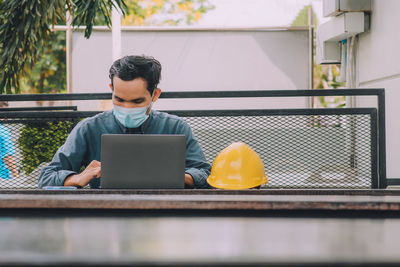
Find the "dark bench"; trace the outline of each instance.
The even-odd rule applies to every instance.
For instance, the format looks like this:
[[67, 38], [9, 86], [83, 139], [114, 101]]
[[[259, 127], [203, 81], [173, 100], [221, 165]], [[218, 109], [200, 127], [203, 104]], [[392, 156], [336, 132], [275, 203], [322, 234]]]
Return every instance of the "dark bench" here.
[[[378, 99], [378, 108], [283, 109], [233, 110], [176, 110], [167, 112], [180, 116], [189, 123], [205, 154], [210, 163], [221, 150], [233, 142], [242, 141], [254, 149], [262, 158], [269, 181], [263, 188], [338, 188], [346, 189], [385, 188], [387, 184], [385, 168], [384, 111], [384, 89], [349, 89], [347, 90], [295, 90], [273, 91], [185, 92], [167, 92], [162, 94], [162, 98], [208, 98], [257, 97], [306, 97], [336, 95], [375, 95]], [[36, 188], [40, 168], [51, 160], [52, 155], [79, 120], [97, 114], [97, 111], [12, 111], [1, 111], [0, 116], [3, 124], [11, 133], [16, 149], [16, 164], [21, 174], [19, 178], [10, 180], [0, 179], [0, 188]], [[112, 94], [60, 94], [56, 95], [0, 95], [0, 101], [77, 100], [110, 99]]]

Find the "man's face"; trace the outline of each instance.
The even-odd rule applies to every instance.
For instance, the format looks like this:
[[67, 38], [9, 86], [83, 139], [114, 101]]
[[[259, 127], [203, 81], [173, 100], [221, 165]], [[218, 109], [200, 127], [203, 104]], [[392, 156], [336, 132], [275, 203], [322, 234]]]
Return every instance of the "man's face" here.
[[133, 108], [149, 106], [152, 101], [156, 101], [158, 97], [161, 92], [160, 89], [155, 89], [153, 99], [152, 98], [149, 91], [147, 89], [147, 83], [145, 79], [139, 78], [130, 81], [126, 81], [122, 80], [118, 77], [114, 76], [113, 81], [113, 93], [112, 98], [113, 104], [119, 106], [127, 108]]

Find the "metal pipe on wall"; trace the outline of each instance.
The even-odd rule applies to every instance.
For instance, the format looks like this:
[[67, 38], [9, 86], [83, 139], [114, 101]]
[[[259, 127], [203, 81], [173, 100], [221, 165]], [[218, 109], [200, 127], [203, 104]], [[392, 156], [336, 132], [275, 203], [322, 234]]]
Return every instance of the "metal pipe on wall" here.
[[113, 62], [121, 57], [121, 11], [116, 8], [116, 4], [112, 9], [112, 56]]
[[72, 22], [72, 17], [70, 13], [71, 12], [67, 12], [66, 17], [67, 17], [66, 26], [66, 62], [67, 90], [68, 93], [73, 93], [72, 76], [72, 26], [71, 28]]

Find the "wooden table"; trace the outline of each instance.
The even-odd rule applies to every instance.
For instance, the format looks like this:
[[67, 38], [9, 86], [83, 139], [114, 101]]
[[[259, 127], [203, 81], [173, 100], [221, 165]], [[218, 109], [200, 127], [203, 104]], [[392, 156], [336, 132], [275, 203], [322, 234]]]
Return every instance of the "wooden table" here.
[[21, 190], [17, 191], [0, 191], [0, 264], [38, 265], [128, 265], [132, 264], [174, 266], [193, 264], [207, 266], [218, 264], [226, 266], [313, 264], [400, 264], [400, 191], [392, 190], [252, 190], [236, 191], [214, 190], [81, 190], [67, 191]]

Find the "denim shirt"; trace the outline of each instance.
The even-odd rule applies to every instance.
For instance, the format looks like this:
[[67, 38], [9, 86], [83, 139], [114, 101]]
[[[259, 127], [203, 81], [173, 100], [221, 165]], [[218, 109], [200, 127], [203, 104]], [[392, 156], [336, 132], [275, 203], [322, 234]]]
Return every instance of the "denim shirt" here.
[[[92, 160], [100, 161], [101, 149], [101, 134], [120, 134], [129, 133], [152, 134], [184, 134], [186, 137], [186, 165], [185, 172], [192, 176], [196, 188], [209, 188], [206, 180], [210, 173], [211, 165], [207, 162], [200, 146], [196, 140], [188, 124], [179, 117], [165, 113], [152, 110], [149, 117], [139, 128], [133, 129], [127, 129], [118, 122], [111, 111], [107, 111], [81, 121], [71, 132], [63, 146], [58, 149], [51, 162], [48, 166], [42, 168], [38, 183], [39, 188], [46, 186], [62, 186], [67, 176], [79, 173], [82, 166], [88, 166]], [[99, 179], [93, 179], [90, 183], [90, 188], [99, 188], [100, 183]]]

